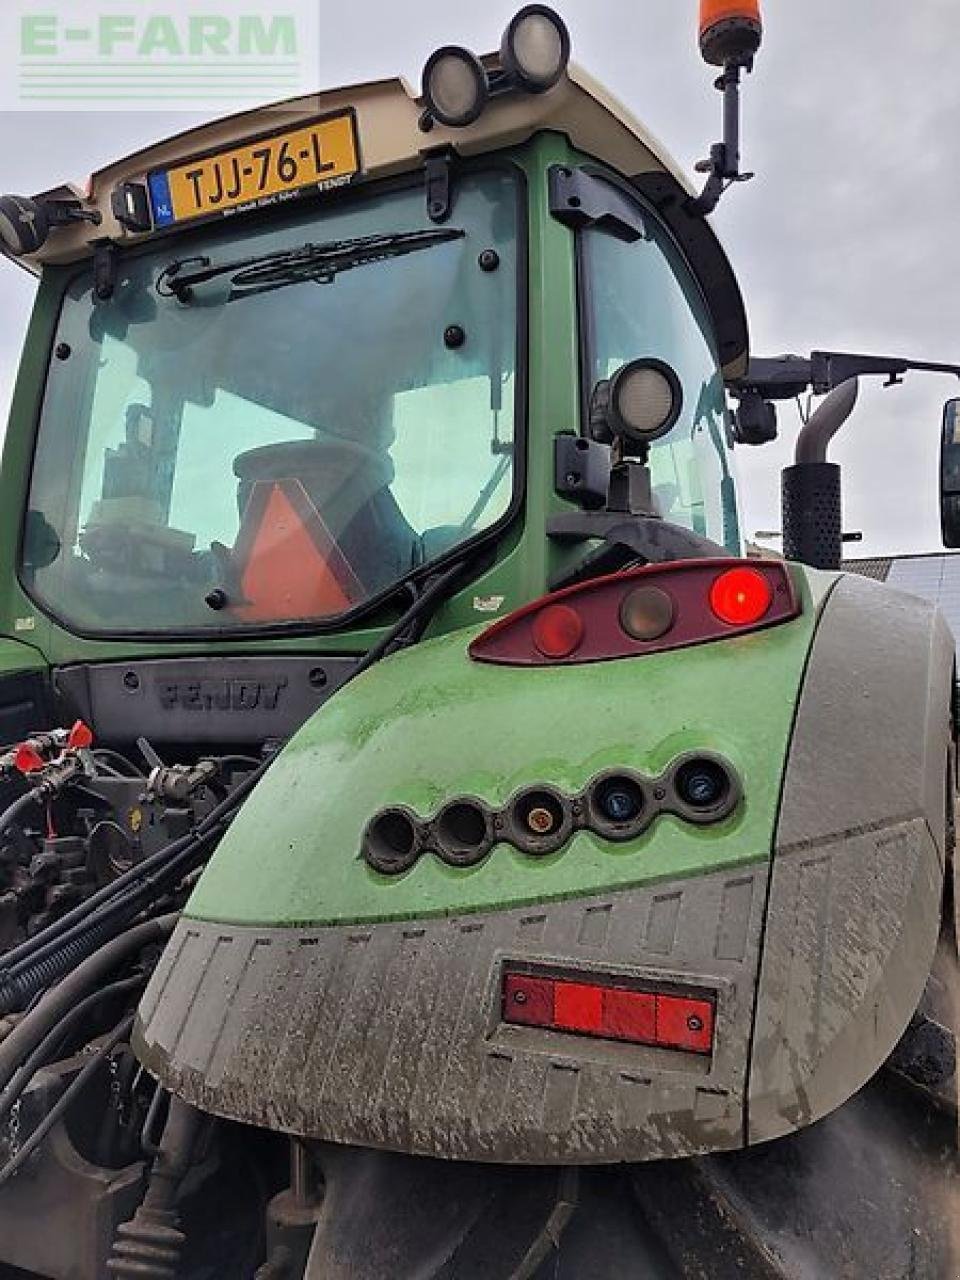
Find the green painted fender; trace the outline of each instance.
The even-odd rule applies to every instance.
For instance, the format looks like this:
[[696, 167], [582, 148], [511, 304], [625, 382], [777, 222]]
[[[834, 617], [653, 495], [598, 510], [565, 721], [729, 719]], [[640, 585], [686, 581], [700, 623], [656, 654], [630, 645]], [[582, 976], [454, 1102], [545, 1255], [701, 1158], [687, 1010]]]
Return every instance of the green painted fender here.
[[[470, 663], [463, 631], [383, 663], [332, 699], [283, 752], [218, 849], [142, 999], [134, 1042], [140, 1060], [170, 1090], [202, 1110], [316, 1139], [459, 1160], [540, 1164], [639, 1161], [734, 1149], [789, 1134], [838, 1108], [877, 1071], [903, 1033], [929, 974], [941, 918], [952, 639], [933, 607], [859, 578], [833, 580], [792, 568], [802, 600], [801, 618], [763, 632], [656, 656], [563, 668], [522, 669]], [[548, 783], [572, 795], [610, 765], [655, 775], [686, 751], [721, 753], [741, 778], [742, 800], [726, 820], [707, 827], [660, 815], [634, 842], [615, 844], [581, 831], [550, 857], [534, 857], [501, 843], [475, 868], [450, 867], [426, 851], [403, 876], [379, 876], [359, 856], [365, 824], [382, 805], [403, 804], [429, 817], [454, 796], [474, 795], [499, 808], [521, 787]], [[707, 1054], [543, 1030], [504, 1016], [505, 976], [510, 970], [552, 976], [599, 974], [602, 980], [710, 993], [716, 1031]]]
[[[223, 838], [188, 905], [187, 915], [196, 919], [283, 927], [430, 917], [505, 908], [644, 886], [764, 862], [770, 858], [787, 746], [819, 607], [835, 578], [792, 567], [804, 611], [796, 621], [750, 635], [661, 655], [568, 667], [525, 669], [473, 663], [465, 651], [476, 630], [458, 631], [386, 660], [348, 686], [307, 722], [278, 758]], [[385, 805], [403, 805], [428, 818], [455, 796], [474, 796], [498, 808], [522, 787], [547, 783], [573, 795], [602, 770], [617, 766], [655, 777], [680, 755], [693, 751], [717, 752], [731, 762], [743, 786], [743, 800], [728, 820], [706, 828], [663, 815], [633, 843], [615, 844], [579, 831], [559, 853], [537, 859], [500, 843], [479, 867], [453, 868], [427, 853], [402, 876], [384, 876], [370, 869], [360, 856], [362, 833], [370, 818]]]

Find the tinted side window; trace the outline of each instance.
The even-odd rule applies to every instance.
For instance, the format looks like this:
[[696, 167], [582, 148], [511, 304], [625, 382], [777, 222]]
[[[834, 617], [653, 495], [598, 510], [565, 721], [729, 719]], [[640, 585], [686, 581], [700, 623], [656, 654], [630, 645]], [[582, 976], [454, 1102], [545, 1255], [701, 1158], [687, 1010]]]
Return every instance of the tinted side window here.
[[725, 396], [709, 316], [693, 276], [667, 232], [648, 213], [646, 238], [627, 243], [598, 228], [581, 232], [581, 293], [586, 344], [586, 373], [589, 393], [599, 380], [609, 378], [621, 365], [640, 357], [656, 357], [669, 363], [680, 376], [684, 394], [683, 410], [674, 429], [651, 446], [650, 464], [655, 492], [663, 516], [721, 544], [736, 555], [741, 551], [731, 459], [724, 432]]

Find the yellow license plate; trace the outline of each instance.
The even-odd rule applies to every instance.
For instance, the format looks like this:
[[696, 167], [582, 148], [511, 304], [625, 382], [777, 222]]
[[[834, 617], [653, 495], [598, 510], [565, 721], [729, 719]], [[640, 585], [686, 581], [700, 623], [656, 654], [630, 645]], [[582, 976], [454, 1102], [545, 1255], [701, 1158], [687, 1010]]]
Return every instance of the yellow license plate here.
[[212, 155], [172, 169], [152, 173], [148, 179], [155, 224], [161, 226], [248, 206], [253, 208], [276, 203], [309, 188], [322, 190], [343, 185], [359, 172], [359, 153], [353, 112], [343, 112], [291, 131], [259, 139], [236, 149]]

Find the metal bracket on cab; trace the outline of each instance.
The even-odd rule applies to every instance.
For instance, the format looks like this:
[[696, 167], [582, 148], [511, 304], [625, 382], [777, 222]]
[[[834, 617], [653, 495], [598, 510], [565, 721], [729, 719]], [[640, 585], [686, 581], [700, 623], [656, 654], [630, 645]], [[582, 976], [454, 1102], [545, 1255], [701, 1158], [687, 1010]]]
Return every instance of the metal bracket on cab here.
[[440, 225], [449, 218], [452, 211], [452, 189], [451, 178], [452, 156], [449, 150], [427, 155], [425, 162], [425, 176], [427, 212], [431, 221]]
[[94, 278], [94, 299], [98, 302], [107, 301], [113, 296], [116, 279], [116, 263], [117, 253], [116, 246], [108, 240], [104, 240], [95, 243], [93, 264]]
[[555, 478], [555, 489], [559, 496], [567, 500], [581, 503], [584, 507], [599, 509], [605, 505], [609, 491], [612, 461], [610, 446], [570, 433], [560, 433], [555, 438], [554, 444]]
[[548, 171], [550, 213], [557, 220], [574, 230], [596, 227], [627, 243], [649, 238], [643, 213], [637, 202], [611, 182], [585, 168], [574, 169], [554, 164]]

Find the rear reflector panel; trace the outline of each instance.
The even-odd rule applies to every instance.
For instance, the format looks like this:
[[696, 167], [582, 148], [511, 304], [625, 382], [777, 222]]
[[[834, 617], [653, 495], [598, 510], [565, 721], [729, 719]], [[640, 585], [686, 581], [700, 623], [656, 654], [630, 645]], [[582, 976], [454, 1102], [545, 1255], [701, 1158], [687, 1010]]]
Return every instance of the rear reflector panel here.
[[711, 1051], [713, 1032], [713, 1005], [706, 1000], [674, 996], [657, 996], [657, 1043], [664, 1047], [669, 1047], [697, 1053], [707, 1053]]
[[556, 1028], [600, 1036], [604, 1034], [603, 992], [599, 987], [569, 982], [557, 982], [555, 986], [554, 1013], [553, 1024]]
[[604, 1034], [611, 1038], [650, 1044], [657, 1044], [656, 998], [653, 994], [613, 989], [604, 992]]
[[553, 1024], [554, 1012], [554, 980], [511, 974], [507, 974], [504, 985], [504, 1020], [519, 1025], [548, 1026]]
[[587, 982], [507, 972], [503, 984], [502, 1020], [509, 1024], [699, 1054], [711, 1054], [713, 1045], [715, 1008], [712, 1000], [700, 995], [630, 989], [602, 982]]

